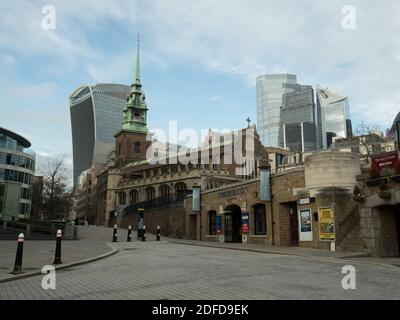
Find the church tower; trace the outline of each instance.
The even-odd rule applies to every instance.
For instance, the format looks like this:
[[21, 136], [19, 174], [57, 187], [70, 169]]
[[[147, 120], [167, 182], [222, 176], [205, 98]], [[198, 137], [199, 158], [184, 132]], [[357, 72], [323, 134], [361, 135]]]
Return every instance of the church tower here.
[[139, 51], [140, 41], [138, 37], [135, 78], [127, 98], [123, 111], [123, 119], [122, 128], [119, 132], [115, 134], [116, 142], [116, 164], [119, 168], [130, 162], [143, 160], [146, 159], [146, 152], [152, 141], [145, 141], [148, 133], [147, 122], [147, 113], [148, 109], [146, 104], [145, 97], [140, 80], [140, 53]]

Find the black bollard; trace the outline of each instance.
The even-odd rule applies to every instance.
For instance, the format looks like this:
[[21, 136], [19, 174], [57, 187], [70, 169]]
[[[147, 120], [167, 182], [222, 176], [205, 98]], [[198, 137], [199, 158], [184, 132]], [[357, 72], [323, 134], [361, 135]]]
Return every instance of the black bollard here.
[[145, 232], [146, 232], [146, 228], [144, 225], [142, 228], [142, 237], [141, 241], [144, 242], [146, 241], [146, 237]]
[[117, 225], [114, 225], [113, 234], [113, 238], [112, 242], [117, 242]]
[[17, 249], [15, 262], [13, 274], [18, 274], [22, 273], [22, 267], [23, 253], [24, 235], [23, 233], [20, 233], [18, 237], [18, 244]]
[[160, 241], [160, 227], [158, 224], [157, 229], [157, 239], [155, 240]]
[[62, 264], [61, 257], [61, 244], [62, 232], [59, 228], [56, 235], [56, 247], [55, 256], [53, 264], [55, 265]]
[[129, 226], [128, 229], [127, 242], [131, 242], [131, 226]]

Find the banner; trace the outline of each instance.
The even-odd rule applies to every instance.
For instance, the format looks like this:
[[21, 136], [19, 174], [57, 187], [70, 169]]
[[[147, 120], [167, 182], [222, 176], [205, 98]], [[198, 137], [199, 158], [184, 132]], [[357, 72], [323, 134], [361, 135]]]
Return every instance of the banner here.
[[216, 230], [217, 234], [222, 232], [222, 215], [217, 215], [216, 218]]
[[200, 191], [200, 187], [193, 187], [193, 195], [192, 210], [193, 212], [197, 212], [201, 211], [200, 196], [201, 198]]
[[269, 169], [265, 168], [261, 168], [260, 171], [260, 199], [263, 201], [271, 201], [270, 186], [270, 174]]
[[249, 231], [249, 216], [248, 212], [242, 212], [242, 234], [246, 234], [249, 233], [250, 229]]
[[335, 241], [335, 237], [334, 218], [333, 207], [327, 207], [323, 208], [319, 208], [318, 210], [319, 216], [319, 225], [320, 241]]

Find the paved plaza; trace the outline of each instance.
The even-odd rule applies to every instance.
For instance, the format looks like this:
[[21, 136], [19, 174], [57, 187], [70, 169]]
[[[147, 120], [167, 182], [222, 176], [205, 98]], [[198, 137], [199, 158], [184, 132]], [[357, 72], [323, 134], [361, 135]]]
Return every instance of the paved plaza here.
[[[64, 270], [57, 271], [56, 290], [45, 290], [41, 288], [42, 275], [0, 284], [0, 299], [169, 299], [320, 299], [400, 299], [400, 268], [392, 265], [380, 265], [351, 260], [339, 259], [309, 258], [298, 256], [240, 251], [180, 244], [167, 241], [149, 242], [118, 243], [119, 253], [98, 261]], [[356, 290], [342, 290], [341, 281], [344, 276], [341, 272], [343, 265], [352, 264], [356, 269]]]

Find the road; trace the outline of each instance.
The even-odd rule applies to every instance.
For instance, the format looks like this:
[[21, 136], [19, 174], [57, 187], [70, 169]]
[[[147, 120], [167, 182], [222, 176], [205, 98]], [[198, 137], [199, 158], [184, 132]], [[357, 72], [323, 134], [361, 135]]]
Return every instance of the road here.
[[191, 299], [233, 299], [238, 300], [255, 299], [400, 299], [400, 268], [393, 266], [376, 265], [353, 262], [356, 269], [356, 290], [342, 290], [341, 281], [344, 276], [341, 272], [343, 266], [350, 262], [340, 260], [312, 259], [287, 255], [269, 254], [176, 244], [166, 241], [156, 242], [144, 242], [118, 243], [121, 252], [106, 259], [80, 266], [58, 271], [55, 290], [45, 290], [41, 288], [42, 275], [0, 284], [0, 299], [137, 299], [141, 300], [166, 299], [174, 300]]

